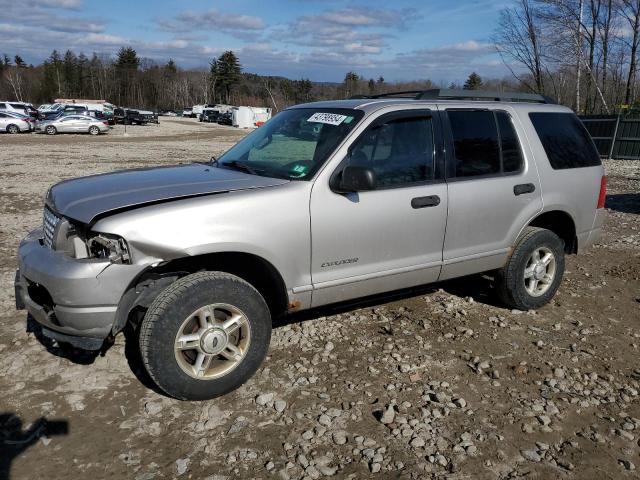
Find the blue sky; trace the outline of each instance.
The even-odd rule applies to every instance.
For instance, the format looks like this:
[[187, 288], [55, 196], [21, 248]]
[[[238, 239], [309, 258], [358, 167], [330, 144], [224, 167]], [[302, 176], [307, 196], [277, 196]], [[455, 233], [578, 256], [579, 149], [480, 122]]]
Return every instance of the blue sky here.
[[512, 4], [510, 0], [449, 0], [395, 1], [269, 0], [154, 0], [0, 0], [0, 53], [19, 54], [29, 63], [40, 63], [53, 49], [112, 55], [123, 45], [131, 45], [143, 56], [164, 64], [171, 57], [184, 69], [206, 66], [211, 59], [229, 48], [237, 53], [245, 71], [294, 78], [309, 78], [315, 81], [341, 81], [347, 71], [353, 70], [366, 77], [384, 76], [388, 80], [411, 80], [430, 79], [437, 82], [462, 81], [472, 70], [487, 78], [509, 76], [508, 71], [491, 47], [490, 39], [501, 9]]

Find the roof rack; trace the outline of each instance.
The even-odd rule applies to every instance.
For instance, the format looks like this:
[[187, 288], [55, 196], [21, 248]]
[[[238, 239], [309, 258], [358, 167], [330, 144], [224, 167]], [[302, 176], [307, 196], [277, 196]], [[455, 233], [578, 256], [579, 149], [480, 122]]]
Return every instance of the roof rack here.
[[534, 103], [555, 104], [556, 102], [549, 97], [543, 95], [537, 94], [513, 92], [497, 92], [473, 90], [441, 89], [432, 89], [428, 90], [417, 90], [393, 92], [375, 95], [357, 95], [350, 98], [356, 99], [370, 99], [401, 98], [417, 100], [435, 99], [444, 100], [460, 100], [483, 101], [510, 102], [521, 102]]

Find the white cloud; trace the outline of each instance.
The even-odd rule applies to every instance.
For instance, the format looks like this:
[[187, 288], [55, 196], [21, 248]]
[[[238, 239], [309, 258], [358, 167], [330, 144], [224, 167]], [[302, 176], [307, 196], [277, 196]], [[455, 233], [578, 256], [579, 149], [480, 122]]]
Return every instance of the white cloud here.
[[261, 18], [253, 16], [221, 12], [215, 9], [212, 9], [205, 12], [199, 13], [189, 11], [181, 13], [174, 19], [160, 19], [156, 21], [162, 30], [179, 33], [186, 32], [191, 32], [195, 30], [209, 30], [213, 29], [225, 32], [259, 31], [265, 28], [265, 23]]

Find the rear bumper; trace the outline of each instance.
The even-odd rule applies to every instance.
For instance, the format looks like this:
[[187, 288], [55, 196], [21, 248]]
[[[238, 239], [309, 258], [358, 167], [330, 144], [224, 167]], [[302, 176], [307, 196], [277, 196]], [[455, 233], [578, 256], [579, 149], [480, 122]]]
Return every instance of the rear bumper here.
[[19, 269], [16, 273], [15, 283], [16, 309], [26, 309], [38, 323], [47, 329], [66, 337], [82, 337], [84, 345], [92, 340], [100, 344], [110, 334], [115, 319], [119, 301], [131, 282], [143, 268], [135, 265], [119, 265], [103, 261], [73, 259], [42, 245], [40, 240], [42, 236], [41, 230], [36, 230], [28, 235], [21, 243], [19, 249]]

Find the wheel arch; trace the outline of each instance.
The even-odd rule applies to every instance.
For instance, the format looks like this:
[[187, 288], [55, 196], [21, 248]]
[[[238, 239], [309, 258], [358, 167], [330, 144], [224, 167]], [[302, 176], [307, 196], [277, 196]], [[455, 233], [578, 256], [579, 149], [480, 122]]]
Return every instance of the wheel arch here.
[[570, 254], [575, 254], [578, 250], [578, 242], [575, 222], [571, 214], [563, 210], [552, 210], [542, 212], [530, 221], [527, 226], [543, 228], [550, 230], [560, 237], [564, 241], [565, 247], [565, 253]]
[[120, 301], [112, 331], [114, 335], [120, 331], [131, 321], [137, 320], [136, 312], [145, 311], [159, 293], [179, 278], [200, 271], [219, 271], [235, 275], [251, 284], [262, 295], [266, 302], [273, 318], [280, 316], [288, 311], [289, 301], [285, 282], [279, 271], [267, 260], [257, 255], [243, 252], [217, 252], [178, 258], [144, 270], [130, 285]]

